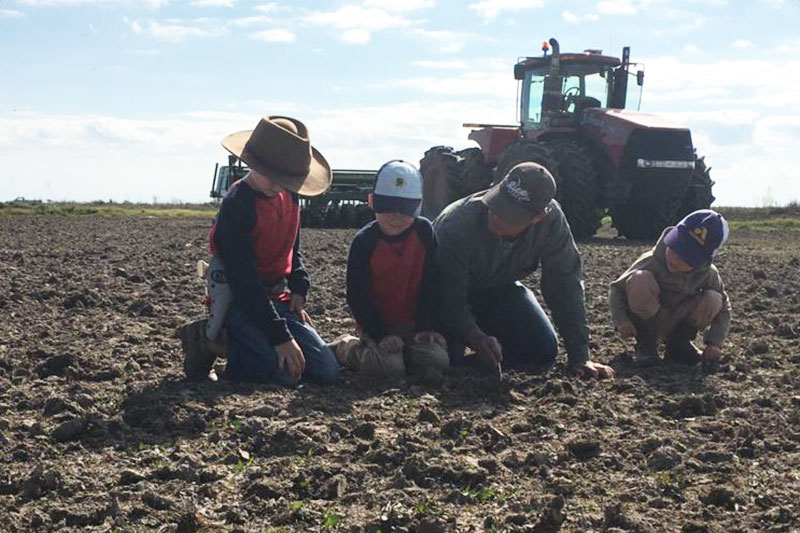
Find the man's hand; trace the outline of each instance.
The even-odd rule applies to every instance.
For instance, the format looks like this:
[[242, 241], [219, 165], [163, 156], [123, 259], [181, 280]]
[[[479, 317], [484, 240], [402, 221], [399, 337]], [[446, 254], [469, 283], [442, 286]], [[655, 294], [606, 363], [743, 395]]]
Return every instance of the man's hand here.
[[587, 361], [582, 365], [574, 369], [581, 372], [585, 375], [602, 379], [606, 378], [610, 379], [614, 379], [615, 373], [613, 369], [609, 366], [591, 361]]
[[378, 344], [379, 348], [384, 351], [389, 352], [396, 352], [402, 350], [404, 345], [402, 338], [396, 335], [386, 335]]
[[275, 347], [278, 359], [278, 367], [279, 371], [283, 372], [285, 366], [288, 365], [289, 374], [294, 379], [299, 379], [302, 375], [305, 369], [305, 359], [301, 349], [295, 340], [292, 339]]
[[470, 347], [474, 349], [479, 360], [484, 363], [494, 368], [503, 360], [502, 350], [502, 346], [497, 338], [488, 335], [477, 327], [468, 334], [467, 341]]
[[720, 360], [723, 354], [721, 348], [714, 345], [708, 344], [705, 348], [703, 352], [701, 357], [703, 361], [708, 362], [715, 362]]
[[443, 335], [437, 332], [433, 331], [418, 332], [414, 337], [414, 341], [422, 343], [437, 344], [446, 349], [446, 341]]
[[635, 337], [637, 333], [636, 327], [634, 325], [631, 321], [626, 321], [619, 325], [618, 330], [620, 336], [624, 339]]
[[313, 327], [313, 325], [308, 314], [304, 309], [305, 301], [305, 297], [299, 294], [290, 294], [289, 308], [290, 312], [294, 313], [300, 318], [301, 322], [308, 325]]

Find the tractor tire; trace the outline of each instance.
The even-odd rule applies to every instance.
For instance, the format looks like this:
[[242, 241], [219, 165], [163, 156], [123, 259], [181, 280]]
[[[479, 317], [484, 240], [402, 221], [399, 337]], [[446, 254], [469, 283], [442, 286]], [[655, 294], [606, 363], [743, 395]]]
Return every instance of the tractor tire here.
[[600, 189], [599, 176], [589, 151], [576, 140], [569, 138], [560, 138], [547, 141], [547, 145], [552, 148], [558, 164], [558, 174], [556, 198], [559, 202], [569, 223], [573, 237], [577, 240], [584, 240], [594, 236], [601, 223], [603, 212], [598, 203]]
[[450, 203], [461, 197], [462, 187], [460, 183], [461, 173], [460, 158], [451, 147], [435, 146], [428, 150], [420, 162], [420, 170], [423, 177], [423, 200], [421, 210], [421, 215], [432, 220]]
[[710, 167], [707, 167], [703, 157], [696, 158], [694, 171], [688, 189], [684, 195], [678, 211], [677, 219], [679, 220], [692, 212], [701, 209], [708, 209], [715, 199], [712, 193], [712, 188], [715, 182], [710, 177]]
[[618, 235], [633, 240], [644, 240], [653, 241], [659, 238], [666, 227], [675, 223], [681, 198], [677, 197], [672, 199], [664, 199], [661, 203], [654, 205], [629, 204], [611, 207], [610, 212], [612, 219], [612, 226], [617, 229]]
[[340, 207], [337, 201], [328, 205], [325, 211], [322, 221], [321, 227], [326, 228], [335, 228], [339, 227], [340, 215]]
[[501, 181], [506, 174], [512, 167], [521, 162], [530, 161], [538, 163], [546, 167], [554, 177], [558, 184], [558, 166], [556, 157], [552, 149], [542, 142], [527, 140], [529, 139], [519, 139], [508, 146], [499, 159], [498, 164], [495, 170], [493, 183], [497, 183]]
[[461, 197], [467, 196], [486, 189], [491, 186], [493, 177], [492, 170], [486, 163], [482, 152], [480, 148], [474, 147], [455, 152], [460, 159], [460, 173]]
[[373, 211], [367, 204], [359, 204], [356, 209], [357, 215], [357, 227], [362, 228], [376, 218]]
[[340, 213], [339, 227], [346, 228], [357, 228], [358, 217], [357, 213], [356, 206], [351, 204], [345, 204], [341, 206]]

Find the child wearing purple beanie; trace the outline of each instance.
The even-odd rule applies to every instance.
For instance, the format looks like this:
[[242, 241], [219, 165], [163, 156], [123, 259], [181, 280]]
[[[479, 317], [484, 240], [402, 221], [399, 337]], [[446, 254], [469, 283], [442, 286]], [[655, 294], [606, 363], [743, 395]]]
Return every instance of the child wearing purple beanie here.
[[[722, 346], [730, 328], [731, 306], [718, 270], [712, 261], [729, 235], [728, 225], [724, 217], [714, 210], [697, 210], [688, 215], [675, 226], [666, 228], [654, 248], [641, 256], [616, 280], [610, 284], [609, 297], [612, 322], [623, 338], [636, 337], [635, 361], [638, 366], [650, 366], [659, 363], [658, 342], [661, 337], [665, 340], [664, 360], [685, 364], [694, 364], [701, 360], [711, 362], [719, 360], [722, 355]], [[706, 330], [703, 338], [705, 346], [701, 352], [692, 342], [700, 330]]]

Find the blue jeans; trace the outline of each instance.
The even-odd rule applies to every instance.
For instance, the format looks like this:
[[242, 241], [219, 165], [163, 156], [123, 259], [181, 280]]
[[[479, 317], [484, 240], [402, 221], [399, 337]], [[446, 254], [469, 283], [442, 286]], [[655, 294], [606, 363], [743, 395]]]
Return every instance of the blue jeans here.
[[[532, 292], [520, 283], [517, 282], [506, 287], [470, 295], [469, 300], [470, 309], [476, 318], [477, 324], [485, 333], [498, 339], [503, 349], [503, 367], [509, 367], [524, 365], [549, 366], [554, 362], [557, 354], [558, 344], [556, 333], [549, 319]], [[451, 365], [464, 364], [465, 339], [447, 337]]]
[[[226, 321], [229, 336], [228, 355], [226, 371], [229, 379], [242, 381], [275, 382], [285, 385], [292, 385], [298, 382], [289, 375], [288, 363], [281, 372], [278, 368], [277, 354], [262, 331], [256, 328], [245, 316], [239, 307], [234, 303], [227, 312]], [[312, 327], [301, 322], [300, 318], [290, 311], [287, 304], [280, 302], [273, 302], [278, 314], [287, 321], [288, 329], [302, 350], [306, 364], [303, 378], [320, 383], [331, 383], [339, 378], [339, 367], [336, 357]]]

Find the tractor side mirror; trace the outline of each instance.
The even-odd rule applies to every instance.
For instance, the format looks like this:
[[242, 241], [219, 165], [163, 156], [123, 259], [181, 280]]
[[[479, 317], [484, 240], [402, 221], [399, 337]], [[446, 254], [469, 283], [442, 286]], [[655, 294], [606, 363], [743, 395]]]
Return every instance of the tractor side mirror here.
[[638, 84], [636, 85], [643, 86], [644, 80], [644, 72], [643, 70], [639, 70], [636, 75], [637, 83]]
[[515, 64], [514, 69], [514, 76], [515, 80], [523, 80], [524, 78], [525, 70], [522, 64]]

